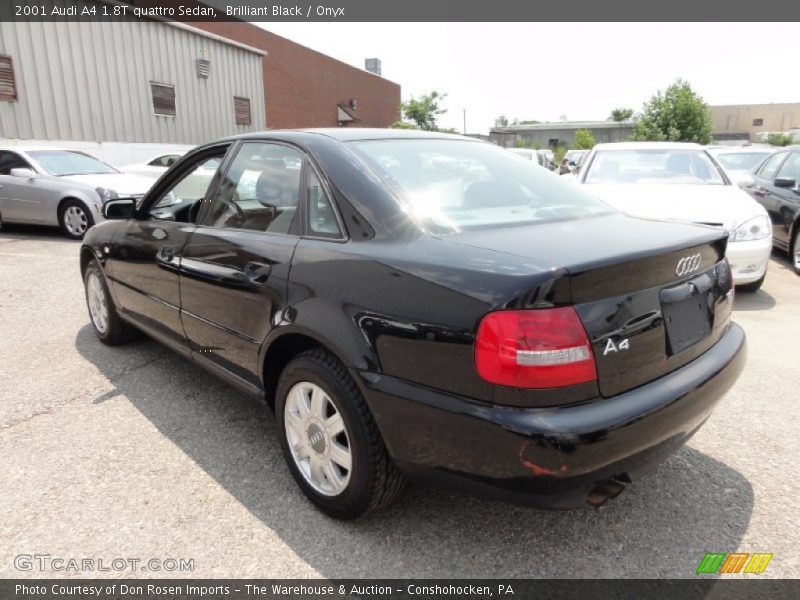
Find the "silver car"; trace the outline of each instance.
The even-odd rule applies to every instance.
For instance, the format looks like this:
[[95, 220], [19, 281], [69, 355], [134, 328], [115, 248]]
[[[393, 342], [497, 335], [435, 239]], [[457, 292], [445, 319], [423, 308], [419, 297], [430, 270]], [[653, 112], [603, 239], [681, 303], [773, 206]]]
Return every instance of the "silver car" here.
[[59, 226], [68, 237], [79, 240], [93, 224], [102, 220], [102, 205], [107, 200], [120, 197], [141, 197], [153, 183], [153, 179], [122, 173], [113, 167], [82, 151], [44, 147], [0, 147], [0, 218], [3, 223], [21, 223]]

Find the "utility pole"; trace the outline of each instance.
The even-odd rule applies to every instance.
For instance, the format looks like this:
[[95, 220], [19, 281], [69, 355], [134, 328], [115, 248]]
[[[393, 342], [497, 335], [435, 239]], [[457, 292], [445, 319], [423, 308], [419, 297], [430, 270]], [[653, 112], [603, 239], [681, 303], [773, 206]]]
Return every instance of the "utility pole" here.
[[466, 108], [462, 109], [463, 115], [463, 134], [466, 135]]

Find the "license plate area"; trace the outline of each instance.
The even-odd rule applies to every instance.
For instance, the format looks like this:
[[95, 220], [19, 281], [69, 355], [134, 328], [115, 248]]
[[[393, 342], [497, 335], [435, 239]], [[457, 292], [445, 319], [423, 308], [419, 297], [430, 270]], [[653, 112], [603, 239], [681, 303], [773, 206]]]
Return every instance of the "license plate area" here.
[[665, 325], [667, 344], [667, 352], [669, 356], [678, 354], [704, 340], [710, 335], [713, 327], [713, 280], [707, 274], [703, 274], [679, 285], [662, 289], [660, 293], [660, 302]]

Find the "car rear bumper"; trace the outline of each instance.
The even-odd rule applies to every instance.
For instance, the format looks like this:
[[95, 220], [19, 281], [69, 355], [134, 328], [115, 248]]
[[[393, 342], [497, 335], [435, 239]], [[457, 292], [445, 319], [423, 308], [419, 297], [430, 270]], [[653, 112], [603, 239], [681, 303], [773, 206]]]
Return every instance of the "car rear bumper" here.
[[679, 448], [707, 419], [716, 403], [735, 381], [744, 366], [746, 355], [745, 334], [739, 326], [733, 323], [717, 344], [689, 364], [642, 387], [608, 398], [600, 398], [578, 405], [547, 408], [502, 407], [468, 399], [379, 374], [361, 371], [360, 380], [389, 452], [400, 469], [412, 480], [476, 491], [506, 500], [555, 509], [575, 508], [596, 497], [598, 486], [621, 486], [634, 480]]
[[755, 282], [765, 275], [772, 249], [772, 241], [770, 236], [761, 240], [728, 243], [726, 255], [730, 265], [735, 285], [740, 285]]

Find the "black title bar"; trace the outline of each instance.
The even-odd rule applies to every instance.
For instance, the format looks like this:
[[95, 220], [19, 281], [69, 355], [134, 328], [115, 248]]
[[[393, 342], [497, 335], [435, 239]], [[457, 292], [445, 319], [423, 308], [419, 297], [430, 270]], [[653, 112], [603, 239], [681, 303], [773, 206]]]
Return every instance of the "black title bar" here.
[[[672, 0], [668, 2], [651, 2], [639, 0], [570, 0], [566, 2], [543, 0], [320, 0], [313, 1], [235, 0], [46, 0], [3, 0], [0, 4], [0, 21], [111, 21], [149, 19], [155, 18], [186, 22], [207, 21], [380, 22], [556, 22], [571, 21], [604, 22], [669, 21], [692, 22], [771, 22], [779, 14], [782, 22], [800, 21], [800, 3], [783, 0], [761, 0], [756, 4], [739, 0]], [[653, 40], [653, 44], [665, 47], [680, 43], [680, 32], [677, 26], [673, 37], [668, 32], [663, 39]], [[597, 43], [604, 41], [599, 30]]]

